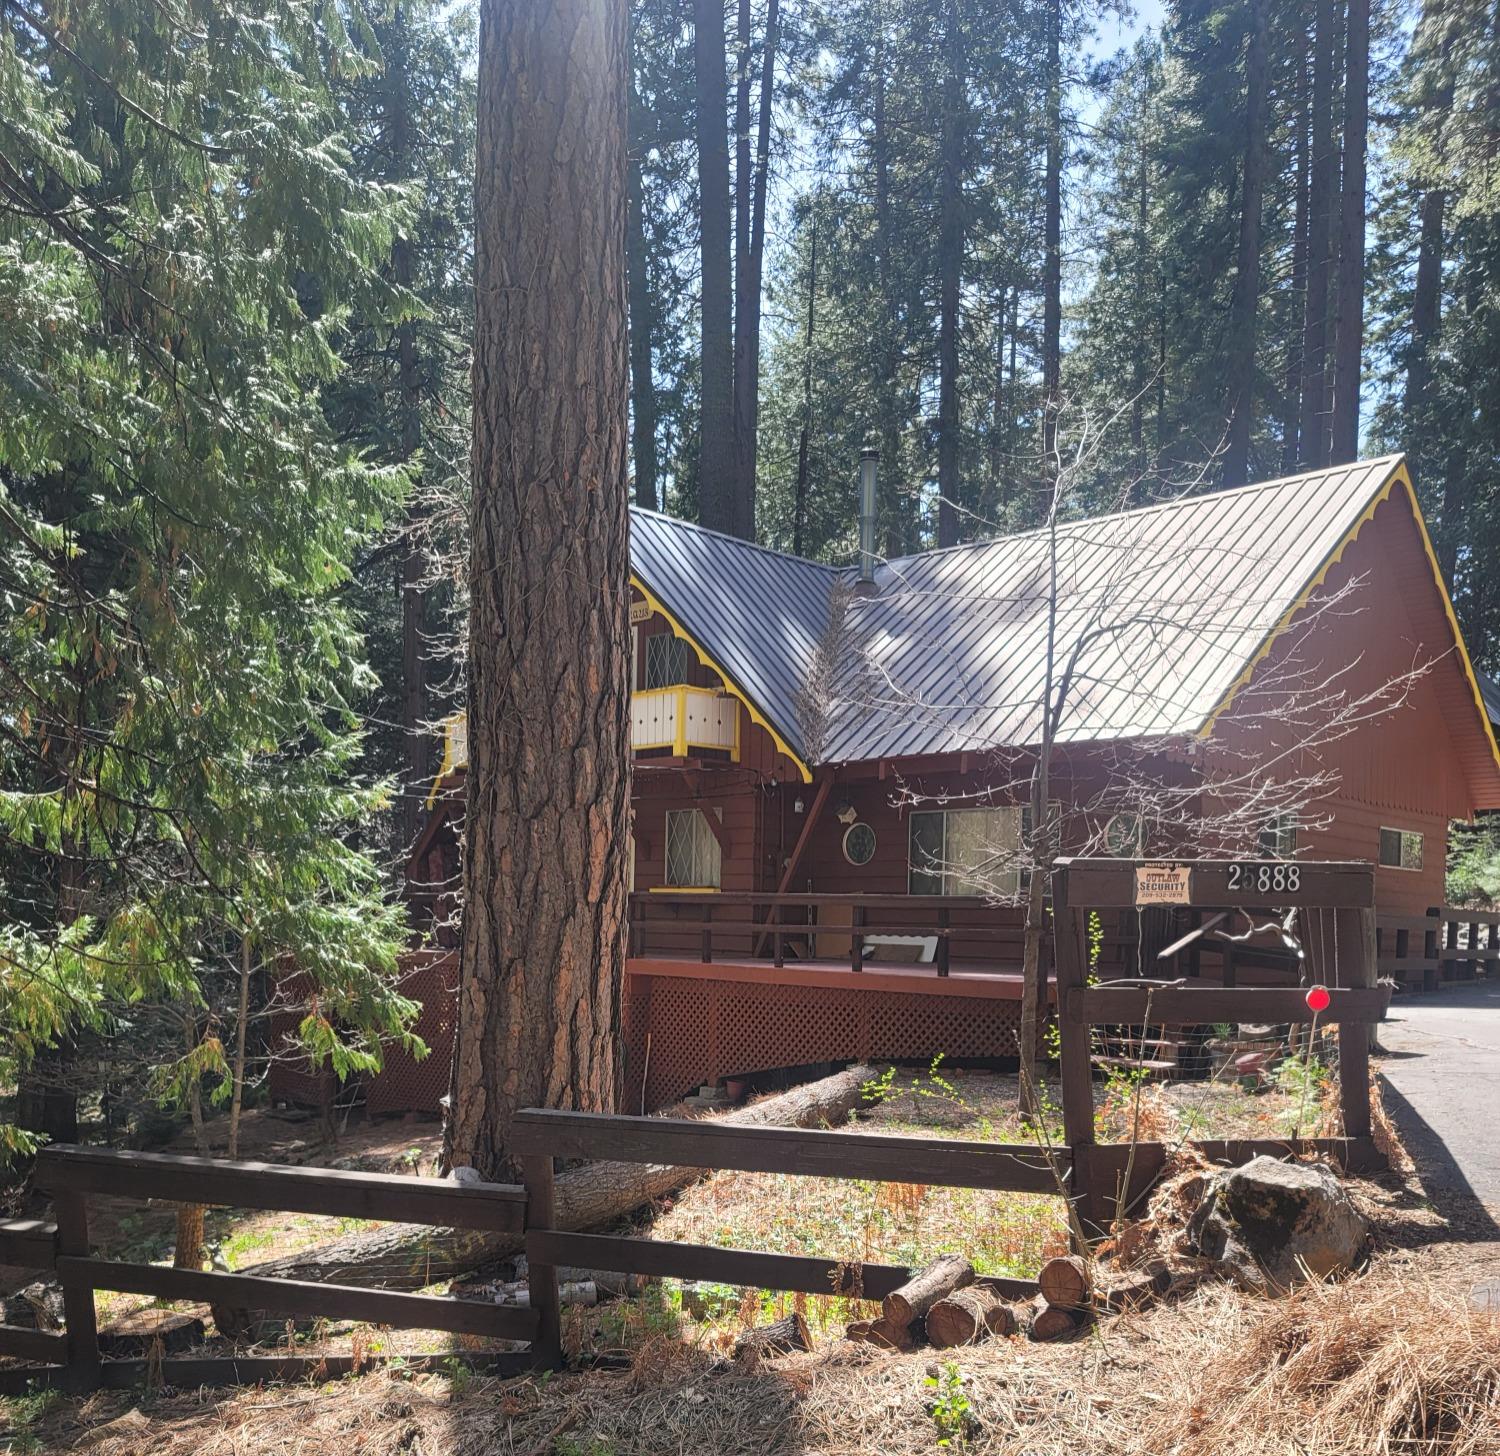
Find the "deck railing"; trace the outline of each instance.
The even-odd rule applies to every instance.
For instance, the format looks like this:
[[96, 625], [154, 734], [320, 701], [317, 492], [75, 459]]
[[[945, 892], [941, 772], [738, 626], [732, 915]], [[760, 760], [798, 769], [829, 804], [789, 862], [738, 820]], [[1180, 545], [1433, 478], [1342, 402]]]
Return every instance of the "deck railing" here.
[[1500, 912], [1438, 906], [1423, 916], [1378, 915], [1377, 929], [1379, 974], [1394, 979], [1403, 990], [1435, 991], [1445, 985], [1473, 981], [1482, 972], [1486, 978], [1500, 976]]
[[[874, 961], [932, 966], [943, 977], [957, 964], [988, 970], [1019, 969], [1024, 954], [1024, 911], [1017, 906], [995, 905], [973, 897], [921, 895], [788, 894], [678, 890], [655, 890], [633, 894], [630, 907], [631, 953], [635, 958], [692, 956], [707, 965], [718, 959], [767, 959], [779, 969], [790, 961], [845, 961], [857, 973]], [[1050, 950], [1049, 937], [1043, 937], [1044, 960]]]

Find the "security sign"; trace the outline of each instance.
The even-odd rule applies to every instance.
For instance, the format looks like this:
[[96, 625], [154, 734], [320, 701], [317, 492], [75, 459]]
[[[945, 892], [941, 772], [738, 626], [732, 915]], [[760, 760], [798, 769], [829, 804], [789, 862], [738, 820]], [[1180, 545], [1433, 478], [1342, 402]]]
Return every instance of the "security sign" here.
[[1160, 905], [1183, 905], [1191, 903], [1191, 869], [1187, 866], [1160, 864], [1137, 866], [1136, 872], [1135, 902], [1137, 906]]

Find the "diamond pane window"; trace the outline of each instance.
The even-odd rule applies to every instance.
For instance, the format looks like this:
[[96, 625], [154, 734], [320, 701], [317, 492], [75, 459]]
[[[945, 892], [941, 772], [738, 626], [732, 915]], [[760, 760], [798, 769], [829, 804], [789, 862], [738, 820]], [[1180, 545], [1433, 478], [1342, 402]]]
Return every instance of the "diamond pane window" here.
[[668, 811], [666, 815], [666, 847], [665, 884], [681, 888], [721, 888], [722, 854], [719, 842], [709, 825], [703, 812], [696, 809]]

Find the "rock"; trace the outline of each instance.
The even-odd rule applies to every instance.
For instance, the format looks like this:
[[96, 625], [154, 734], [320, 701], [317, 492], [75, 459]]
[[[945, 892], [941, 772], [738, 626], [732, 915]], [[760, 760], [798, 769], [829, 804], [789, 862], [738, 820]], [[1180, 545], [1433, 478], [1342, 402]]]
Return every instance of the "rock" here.
[[64, 1311], [62, 1290], [59, 1285], [40, 1280], [28, 1285], [14, 1295], [0, 1301], [0, 1322], [16, 1327], [46, 1331], [57, 1331], [64, 1327]]
[[1324, 1164], [1286, 1162], [1262, 1155], [1244, 1166], [1216, 1176], [1188, 1225], [1187, 1242], [1195, 1251], [1212, 1261], [1216, 1271], [1255, 1293], [1283, 1293], [1311, 1276], [1321, 1278], [1352, 1269], [1366, 1245], [1369, 1230], [1333, 1170]]

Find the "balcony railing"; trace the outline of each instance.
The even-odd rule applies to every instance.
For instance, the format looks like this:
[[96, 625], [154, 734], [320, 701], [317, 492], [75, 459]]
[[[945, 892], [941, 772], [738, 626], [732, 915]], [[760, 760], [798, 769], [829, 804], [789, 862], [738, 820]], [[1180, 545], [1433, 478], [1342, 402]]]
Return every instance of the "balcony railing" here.
[[[916, 895], [795, 894], [656, 890], [633, 893], [630, 903], [631, 954], [638, 958], [696, 959], [701, 962], [767, 960], [777, 967], [797, 962], [838, 962], [857, 972], [871, 962], [923, 964], [945, 977], [952, 965], [995, 970], [1019, 968], [1024, 950], [1024, 910], [967, 897]], [[1044, 958], [1050, 958], [1050, 944], [1044, 943]]]
[[686, 757], [694, 748], [726, 751], [735, 762], [739, 757], [739, 703], [733, 698], [710, 689], [679, 685], [635, 692], [631, 701], [631, 747], [636, 751], [670, 749], [674, 757]]

